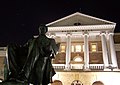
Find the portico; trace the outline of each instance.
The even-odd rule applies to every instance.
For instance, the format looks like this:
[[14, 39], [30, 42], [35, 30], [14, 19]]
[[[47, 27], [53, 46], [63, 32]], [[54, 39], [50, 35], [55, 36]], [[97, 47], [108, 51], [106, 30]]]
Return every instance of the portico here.
[[[74, 46], [72, 49], [73, 44], [80, 43], [78, 44], [82, 43], [82, 47], [81, 45], [78, 46], [79, 52], [75, 52], [82, 56], [83, 56], [83, 61], [81, 64], [79, 61], [78, 67], [81, 66], [81, 69], [88, 70], [90, 70], [92, 66], [94, 67], [91, 63], [90, 65], [91, 60], [90, 59], [94, 57], [90, 56], [95, 53], [99, 55], [100, 54], [102, 54], [102, 58], [103, 62], [102, 64], [101, 62], [101, 66], [103, 66], [103, 69], [111, 69], [111, 67], [114, 68], [118, 69], [117, 61], [116, 57], [116, 53], [115, 50], [113, 37], [114, 33], [114, 28], [115, 30], [116, 23], [112, 22], [97, 18], [91, 16], [85, 15], [81, 13], [78, 12], [60, 19], [53, 22], [47, 24], [48, 28], [48, 34], [47, 32], [48, 37], [53, 37], [55, 38], [57, 42], [64, 43], [65, 43], [65, 63], [64, 63], [59, 66], [63, 66], [62, 68], [66, 69], [64, 70], [68, 70], [72, 69], [72, 56], [76, 53], [71, 51], [74, 50]], [[100, 42], [102, 46], [101, 50], [96, 51], [97, 49], [101, 49], [99, 47], [99, 43], [97, 46], [95, 43], [93, 48], [90, 48], [90, 43], [92, 46], [91, 42], [95, 42], [93, 41]], [[96, 65], [98, 64], [98, 67], [100, 64], [98, 63], [97, 62]], [[92, 61], [97, 61], [96, 59]], [[56, 65], [58, 65], [57, 62]], [[76, 47], [75, 50], [77, 49]], [[93, 51], [91, 50], [94, 49]], [[98, 60], [99, 62], [99, 59]]]

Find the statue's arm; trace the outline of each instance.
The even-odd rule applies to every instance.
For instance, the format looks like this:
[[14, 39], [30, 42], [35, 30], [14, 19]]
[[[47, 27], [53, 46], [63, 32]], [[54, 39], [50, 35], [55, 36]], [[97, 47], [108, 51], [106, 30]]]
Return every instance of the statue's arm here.
[[58, 51], [60, 46], [60, 43], [55, 43], [57, 42], [53, 39], [51, 39], [51, 43], [52, 49], [52, 51], [53, 49], [55, 56]]

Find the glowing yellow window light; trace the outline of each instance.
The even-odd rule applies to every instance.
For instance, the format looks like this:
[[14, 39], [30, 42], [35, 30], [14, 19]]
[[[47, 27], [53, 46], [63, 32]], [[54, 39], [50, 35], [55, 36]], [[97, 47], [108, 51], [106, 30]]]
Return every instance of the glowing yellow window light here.
[[81, 45], [76, 45], [76, 52], [81, 52]]
[[74, 46], [71, 46], [71, 51], [74, 52]]
[[96, 52], [97, 50], [96, 51], [97, 47], [96, 44], [92, 44], [92, 52]]
[[65, 52], [65, 46], [63, 44], [61, 47], [61, 52]]

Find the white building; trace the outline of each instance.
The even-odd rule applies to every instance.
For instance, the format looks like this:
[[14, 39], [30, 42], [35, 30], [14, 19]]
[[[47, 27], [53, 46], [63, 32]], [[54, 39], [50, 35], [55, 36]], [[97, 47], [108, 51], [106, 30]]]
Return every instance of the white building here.
[[[65, 69], [68, 70], [72, 69], [71, 65], [72, 66], [73, 66], [71, 56], [72, 58], [72, 53], [75, 53], [80, 56], [81, 55], [82, 55], [81, 58], [83, 61], [83, 63], [79, 65], [81, 65], [81, 67], [77, 66], [80, 68], [86, 70], [88, 70], [93, 67], [94, 69], [94, 65], [90, 64], [90, 57], [92, 57], [92, 55], [90, 54], [96, 53], [100, 54], [101, 52], [102, 56], [103, 63], [97, 65], [97, 67], [103, 68], [104, 70], [109, 69], [118, 69], [118, 65], [116, 57], [116, 53], [114, 43], [113, 37], [114, 33], [114, 28], [115, 30], [116, 23], [105, 20], [90, 16], [77, 12], [75, 13], [70, 15], [55, 21], [47, 24], [49, 33], [48, 31], [47, 35], [50, 37], [52, 37], [56, 39], [56, 41], [61, 43], [61, 49], [62, 49], [59, 53], [59, 54], [65, 51]], [[98, 48], [101, 43], [101, 49], [100, 51], [99, 48]], [[81, 54], [79, 53], [83, 53], [83, 55]], [[98, 43], [99, 41], [100, 43]], [[74, 51], [75, 49], [76, 51]], [[96, 61], [97, 63], [97, 60]]]

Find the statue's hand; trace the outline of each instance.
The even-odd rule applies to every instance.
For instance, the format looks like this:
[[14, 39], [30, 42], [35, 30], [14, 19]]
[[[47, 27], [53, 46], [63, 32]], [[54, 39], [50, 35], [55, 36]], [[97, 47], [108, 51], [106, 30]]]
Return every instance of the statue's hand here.
[[51, 59], [55, 58], [55, 55], [52, 53], [50, 56]]

